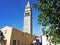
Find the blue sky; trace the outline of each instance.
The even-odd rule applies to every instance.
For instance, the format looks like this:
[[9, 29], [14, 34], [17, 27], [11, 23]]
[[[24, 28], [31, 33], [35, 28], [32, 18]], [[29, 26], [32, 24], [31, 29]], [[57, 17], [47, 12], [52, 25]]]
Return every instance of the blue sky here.
[[[0, 28], [2, 28], [6, 26], [10, 26], [20, 30], [23, 31], [23, 27], [24, 19], [24, 10], [28, 1], [28, 0], [0, 0]], [[32, 14], [33, 18], [32, 21], [33, 19], [33, 34], [37, 35], [41, 35], [42, 33], [41, 29], [42, 27], [42, 26], [38, 24], [37, 19], [38, 15], [38, 11], [32, 7], [35, 2], [36, 4], [35, 0], [29, 0], [30, 2], [32, 10]]]

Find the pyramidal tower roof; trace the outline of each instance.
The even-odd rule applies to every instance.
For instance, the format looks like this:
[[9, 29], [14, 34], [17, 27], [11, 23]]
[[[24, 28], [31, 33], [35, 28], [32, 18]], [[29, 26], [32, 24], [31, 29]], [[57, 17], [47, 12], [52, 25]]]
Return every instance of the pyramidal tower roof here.
[[26, 8], [30, 7], [30, 3], [29, 0], [26, 6]]

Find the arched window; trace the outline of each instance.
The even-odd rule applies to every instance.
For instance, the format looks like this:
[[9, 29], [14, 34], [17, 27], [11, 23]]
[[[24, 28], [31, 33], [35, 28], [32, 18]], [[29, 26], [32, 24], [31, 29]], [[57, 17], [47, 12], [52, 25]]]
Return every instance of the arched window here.
[[3, 36], [3, 34], [0, 29], [0, 36]]
[[29, 14], [30, 13], [25, 13], [25, 16], [28, 16]]
[[3, 33], [0, 29], [0, 40], [3, 40], [4, 38]]

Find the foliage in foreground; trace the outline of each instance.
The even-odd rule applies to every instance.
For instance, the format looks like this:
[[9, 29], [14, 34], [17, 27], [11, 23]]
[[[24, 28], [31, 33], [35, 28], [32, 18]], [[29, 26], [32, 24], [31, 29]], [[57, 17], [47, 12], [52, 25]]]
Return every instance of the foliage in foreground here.
[[[53, 36], [52, 41], [54, 43], [60, 42], [60, 0], [38, 0], [38, 3], [36, 4], [34, 4], [34, 8], [38, 9], [38, 10], [40, 14], [38, 16], [38, 23], [42, 25], [43, 26], [50, 26], [49, 30], [50, 29], [51, 29], [49, 35], [52, 36]], [[48, 32], [49, 32], [49, 31], [48, 30]]]

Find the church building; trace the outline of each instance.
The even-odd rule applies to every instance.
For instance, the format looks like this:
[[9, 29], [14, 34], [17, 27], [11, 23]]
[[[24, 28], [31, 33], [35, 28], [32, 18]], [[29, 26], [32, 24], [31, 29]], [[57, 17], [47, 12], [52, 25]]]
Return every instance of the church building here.
[[30, 45], [32, 42], [32, 12], [29, 1], [28, 1], [27, 5], [25, 9], [24, 16], [24, 29], [25, 30], [21, 31], [9, 26], [5, 26], [5, 27], [0, 29], [0, 45]]

